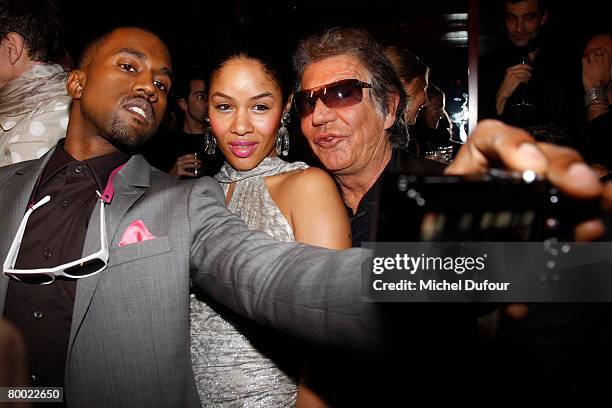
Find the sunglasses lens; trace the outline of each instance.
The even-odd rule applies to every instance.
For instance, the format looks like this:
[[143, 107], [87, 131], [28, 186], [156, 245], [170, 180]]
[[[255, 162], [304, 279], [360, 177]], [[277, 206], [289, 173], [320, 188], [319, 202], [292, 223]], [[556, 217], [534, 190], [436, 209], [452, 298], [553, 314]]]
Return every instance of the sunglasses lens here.
[[49, 275], [43, 274], [20, 274], [18, 275], [14, 274], [9, 275], [15, 279], [24, 283], [40, 285], [48, 284], [54, 282], [54, 277]]
[[85, 262], [81, 264], [64, 270], [65, 275], [76, 278], [86, 276], [100, 271], [106, 267], [106, 262], [100, 259], [96, 258]]
[[309, 92], [298, 92], [296, 100], [296, 105], [299, 116], [302, 117], [309, 115], [313, 112], [316, 104], [316, 97], [311, 97]]
[[361, 86], [357, 82], [352, 81], [343, 83], [327, 89], [327, 95], [322, 96], [322, 100], [324, 101], [325, 105], [331, 108], [336, 108], [346, 106], [350, 106], [361, 102], [363, 94]]
[[296, 94], [296, 105], [299, 116], [304, 117], [313, 113], [317, 99], [321, 99], [326, 106], [330, 108], [339, 108], [354, 105], [362, 101], [363, 95], [362, 88], [370, 86], [355, 79], [347, 79], [323, 87], [314, 91], [303, 91]]

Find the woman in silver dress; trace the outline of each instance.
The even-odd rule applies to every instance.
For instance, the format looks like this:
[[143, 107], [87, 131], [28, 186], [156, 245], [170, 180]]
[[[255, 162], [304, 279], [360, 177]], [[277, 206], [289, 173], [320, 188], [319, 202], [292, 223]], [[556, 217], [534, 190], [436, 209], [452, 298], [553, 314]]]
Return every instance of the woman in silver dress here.
[[[323, 170], [309, 167], [303, 162], [288, 163], [277, 157], [288, 149], [288, 132], [286, 126], [291, 99], [284, 90], [281, 75], [270, 65], [261, 59], [239, 53], [223, 60], [212, 73], [208, 95], [210, 128], [227, 161], [214, 178], [222, 184], [229, 209], [242, 218], [250, 228], [260, 230], [281, 241], [296, 241], [329, 248], [340, 249], [351, 247], [350, 229], [345, 208], [333, 181]], [[325, 406], [314, 393], [299, 383], [303, 366], [303, 351], [297, 342], [275, 331], [251, 323], [199, 294], [191, 300], [191, 352], [197, 386], [204, 406], [239, 407], [276, 407], [293, 406], [306, 407]]]

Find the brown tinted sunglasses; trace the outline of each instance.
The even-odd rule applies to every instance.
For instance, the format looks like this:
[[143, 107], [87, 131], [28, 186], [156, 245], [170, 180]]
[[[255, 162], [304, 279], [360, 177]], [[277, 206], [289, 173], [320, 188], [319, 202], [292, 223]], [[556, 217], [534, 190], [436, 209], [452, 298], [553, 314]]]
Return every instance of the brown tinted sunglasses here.
[[294, 98], [296, 109], [300, 118], [305, 117], [313, 113], [318, 98], [329, 108], [340, 108], [354, 105], [362, 101], [363, 97], [363, 88], [372, 88], [372, 85], [356, 79], [345, 79], [311, 89], [303, 90], [296, 93]]

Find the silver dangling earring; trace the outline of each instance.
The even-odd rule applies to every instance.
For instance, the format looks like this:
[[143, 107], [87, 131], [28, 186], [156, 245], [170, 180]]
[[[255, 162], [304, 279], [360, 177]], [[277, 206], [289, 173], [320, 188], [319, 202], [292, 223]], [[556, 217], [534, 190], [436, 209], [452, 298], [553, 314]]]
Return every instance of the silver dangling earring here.
[[284, 156], [288, 156], [290, 144], [289, 137], [289, 132], [286, 126], [290, 122], [290, 117], [289, 113], [285, 113], [282, 117], [281, 121], [281, 125], [277, 133], [276, 148], [276, 152], [278, 156], [282, 155]]
[[209, 122], [209, 118], [208, 117], [204, 120], [208, 123], [204, 131], [204, 133], [205, 153], [209, 155], [213, 155], [215, 154], [216, 146], [216, 140], [212, 134]]

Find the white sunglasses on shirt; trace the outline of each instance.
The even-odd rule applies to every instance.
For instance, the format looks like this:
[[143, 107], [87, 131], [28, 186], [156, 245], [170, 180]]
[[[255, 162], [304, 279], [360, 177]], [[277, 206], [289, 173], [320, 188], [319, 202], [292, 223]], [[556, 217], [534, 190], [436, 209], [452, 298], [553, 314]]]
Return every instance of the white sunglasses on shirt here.
[[97, 190], [97, 194], [100, 199], [100, 232], [101, 248], [98, 252], [74, 261], [50, 268], [28, 269], [14, 269], [25, 230], [29, 218], [33, 211], [50, 201], [50, 195], [44, 197], [39, 201], [31, 206], [26, 212], [13, 241], [3, 265], [3, 273], [8, 276], [22, 282], [38, 284], [49, 284], [55, 281], [57, 276], [62, 276], [75, 279], [84, 278], [97, 274], [106, 268], [108, 263], [109, 255], [106, 232], [105, 215], [105, 202]]

